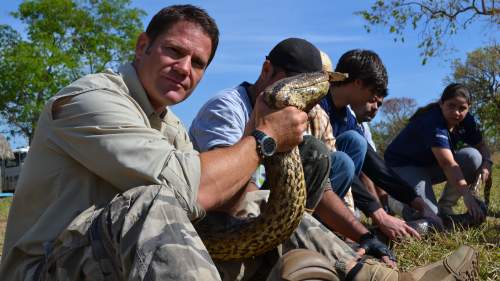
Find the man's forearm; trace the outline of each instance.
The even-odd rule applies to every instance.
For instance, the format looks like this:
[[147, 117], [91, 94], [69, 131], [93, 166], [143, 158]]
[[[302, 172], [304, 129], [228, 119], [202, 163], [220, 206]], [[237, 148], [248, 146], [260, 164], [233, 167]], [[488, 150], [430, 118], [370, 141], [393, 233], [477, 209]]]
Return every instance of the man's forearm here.
[[366, 233], [369, 232], [363, 224], [361, 224], [348, 208], [347, 208], [342, 200], [331, 190], [326, 190], [319, 204], [316, 208], [315, 213], [327, 227], [332, 229], [353, 240], [358, 241], [361, 236]]
[[229, 147], [219, 148], [209, 151], [200, 154], [201, 168], [201, 175], [198, 199], [199, 204], [206, 210], [211, 210], [219, 207], [229, 200], [243, 188], [245, 187], [252, 174], [256, 169], [259, 163], [259, 158], [256, 151], [256, 140], [252, 137], [244, 137], [239, 142], [234, 145]]
[[353, 196], [354, 200], [354, 204], [366, 215], [368, 215], [372, 213], [382, 207], [366, 188], [362, 182], [358, 177], [354, 177], [352, 182], [351, 189]]

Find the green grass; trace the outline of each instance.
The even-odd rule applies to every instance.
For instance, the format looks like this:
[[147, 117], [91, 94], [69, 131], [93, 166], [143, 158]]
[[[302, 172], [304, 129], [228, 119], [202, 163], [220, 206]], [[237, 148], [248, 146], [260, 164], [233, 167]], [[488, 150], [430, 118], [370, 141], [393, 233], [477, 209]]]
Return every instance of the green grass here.
[[[394, 250], [398, 258], [398, 264], [401, 269], [406, 270], [438, 260], [444, 257], [455, 249], [464, 244], [468, 245], [479, 251], [480, 271], [480, 280], [500, 280], [500, 173], [500, 154], [496, 154], [493, 161], [496, 163], [493, 168], [493, 183], [491, 191], [489, 212], [486, 223], [477, 228], [467, 229], [458, 229], [450, 233], [441, 233], [431, 234], [425, 237], [421, 240], [408, 240], [395, 243]], [[458, 213], [462, 213], [466, 210], [462, 200], [455, 210]], [[444, 185], [440, 185], [435, 188], [437, 196], [442, 190]]]
[[12, 200], [12, 198], [2, 198], [4, 199], [0, 199], [0, 256], [2, 252], [4, 239], [5, 231], [6, 224], [9, 210]]
[[[500, 154], [496, 154], [494, 158], [495, 165], [493, 171], [493, 186], [491, 192], [489, 214], [486, 223], [477, 228], [465, 230], [458, 230], [451, 233], [443, 233], [431, 234], [425, 237], [421, 240], [407, 240], [395, 243], [394, 250], [398, 258], [398, 264], [401, 269], [406, 270], [438, 260], [444, 257], [462, 244], [466, 244], [473, 247], [480, 252], [480, 280], [500, 280], [500, 170]], [[5, 227], [9, 209], [12, 199], [10, 198], [0, 199], [0, 253], [3, 246]], [[463, 212], [465, 209], [461, 201], [456, 212]], [[444, 185], [436, 186], [436, 195], [441, 191]]]

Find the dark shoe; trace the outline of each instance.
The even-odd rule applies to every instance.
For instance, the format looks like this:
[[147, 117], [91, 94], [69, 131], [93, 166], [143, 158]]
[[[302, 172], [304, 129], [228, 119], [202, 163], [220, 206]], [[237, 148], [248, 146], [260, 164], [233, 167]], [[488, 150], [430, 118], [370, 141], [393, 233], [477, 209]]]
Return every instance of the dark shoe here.
[[[481, 225], [484, 221], [476, 221], [469, 213], [465, 213], [463, 214], [452, 214], [441, 216], [442, 220], [443, 218], [443, 223], [446, 229], [453, 229], [457, 227], [458, 226], [463, 228], [467, 228], [474, 227]], [[487, 208], [485, 203], [481, 200], [477, 198], [475, 198], [483, 213], [485, 216], [487, 212]]]

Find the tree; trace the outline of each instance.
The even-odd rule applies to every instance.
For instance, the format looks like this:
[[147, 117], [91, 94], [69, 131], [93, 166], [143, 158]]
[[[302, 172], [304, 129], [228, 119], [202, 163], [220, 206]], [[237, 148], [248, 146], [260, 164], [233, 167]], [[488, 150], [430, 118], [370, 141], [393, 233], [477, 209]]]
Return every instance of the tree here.
[[129, 7], [131, 0], [25, 0], [12, 15], [27, 26], [25, 38], [8, 25], [0, 25], [0, 96], [0, 116], [9, 126], [11, 134], [23, 134], [31, 141], [37, 120], [46, 101], [60, 89], [72, 81], [86, 74], [112, 68], [116, 69], [119, 64], [132, 58], [135, 40], [142, 29], [141, 17], [145, 14], [142, 10]]
[[478, 49], [468, 54], [464, 63], [457, 59], [451, 64], [454, 70], [452, 75], [444, 80], [447, 82], [459, 82], [465, 84], [471, 93], [472, 99], [471, 111], [479, 120], [480, 125], [486, 141], [492, 149], [498, 150], [500, 137], [500, 123], [497, 118], [500, 114], [500, 46], [495, 44], [494, 45]]
[[379, 153], [383, 154], [386, 148], [406, 125], [409, 119], [415, 111], [417, 104], [415, 100], [411, 98], [404, 97], [400, 98], [393, 98], [385, 100], [382, 107], [380, 108], [381, 120], [376, 123], [372, 126], [372, 133], [374, 141], [377, 145]]
[[369, 32], [371, 31], [371, 26], [380, 25], [389, 27], [389, 32], [395, 35], [394, 40], [404, 42], [404, 38], [403, 34], [409, 25], [414, 30], [421, 28], [420, 36], [421, 40], [418, 46], [421, 50], [422, 64], [425, 64], [428, 58], [436, 56], [441, 52], [447, 49], [446, 44], [447, 38], [455, 34], [460, 30], [464, 30], [472, 23], [477, 20], [482, 20], [494, 29], [493, 32], [498, 32], [500, 21], [500, 10], [497, 0], [483, 0], [479, 1], [473, 0], [394, 0], [387, 1], [381, 0], [377, 0], [369, 9], [356, 12], [356, 14], [361, 15], [366, 21], [365, 29]]

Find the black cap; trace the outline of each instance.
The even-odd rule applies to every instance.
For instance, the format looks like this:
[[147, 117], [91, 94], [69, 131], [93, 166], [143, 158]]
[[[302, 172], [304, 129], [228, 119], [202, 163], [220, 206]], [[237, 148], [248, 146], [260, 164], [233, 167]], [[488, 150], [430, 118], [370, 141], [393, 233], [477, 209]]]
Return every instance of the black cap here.
[[292, 75], [301, 73], [321, 71], [322, 69], [322, 62], [320, 52], [313, 44], [303, 39], [297, 38], [289, 38], [280, 42], [272, 49], [267, 58], [274, 66], [281, 67], [287, 74]]

